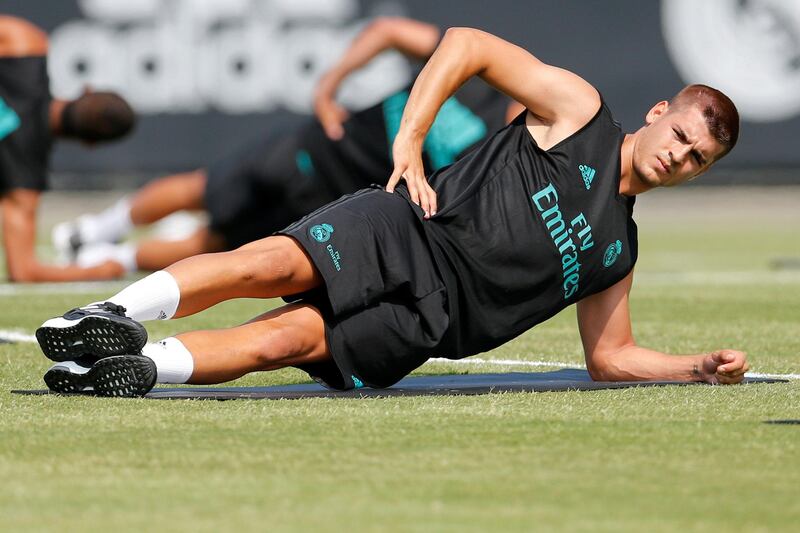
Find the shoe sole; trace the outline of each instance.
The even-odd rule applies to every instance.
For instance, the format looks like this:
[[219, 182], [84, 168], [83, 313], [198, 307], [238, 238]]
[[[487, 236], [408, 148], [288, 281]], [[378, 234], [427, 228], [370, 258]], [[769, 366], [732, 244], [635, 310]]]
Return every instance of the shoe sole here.
[[147, 340], [147, 332], [140, 323], [124, 318], [88, 316], [75, 321], [59, 318], [49, 320], [41, 327], [36, 330], [35, 336], [45, 356], [54, 361], [59, 362], [76, 359], [87, 354], [99, 357], [139, 353]]
[[122, 356], [113, 356], [98, 360], [86, 373], [78, 373], [72, 372], [66, 367], [55, 366], [46, 372], [43, 379], [51, 391], [63, 394], [88, 393], [99, 396], [110, 397], [139, 397], [143, 396], [152, 389], [156, 382], [157, 374], [155, 363], [149, 357], [138, 355], [124, 355]]

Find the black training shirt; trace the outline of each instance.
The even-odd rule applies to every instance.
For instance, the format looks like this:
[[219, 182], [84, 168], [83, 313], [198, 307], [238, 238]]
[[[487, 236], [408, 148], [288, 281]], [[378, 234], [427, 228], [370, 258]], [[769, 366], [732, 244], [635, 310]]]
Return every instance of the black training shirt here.
[[604, 103], [587, 125], [547, 151], [540, 149], [527, 130], [524, 113], [454, 165], [435, 173], [429, 180], [437, 193], [439, 212], [434, 218], [423, 223], [447, 289], [451, 327], [437, 352], [444, 357], [458, 358], [489, 350], [508, 341], [583, 298], [614, 285], [630, 272], [637, 258], [637, 231], [632, 216], [634, 198], [619, 195], [620, 153], [623, 134]]

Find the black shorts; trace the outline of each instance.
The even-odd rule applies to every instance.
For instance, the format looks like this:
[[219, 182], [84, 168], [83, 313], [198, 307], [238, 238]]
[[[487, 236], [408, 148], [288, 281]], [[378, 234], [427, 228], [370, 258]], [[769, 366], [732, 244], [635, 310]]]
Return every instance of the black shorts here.
[[241, 150], [209, 167], [205, 195], [205, 203], [210, 219], [210, 228], [223, 237], [227, 248], [233, 249], [247, 243], [270, 235], [317, 208], [337, 198], [310, 168], [303, 166], [304, 151], [301, 145], [299, 132], [279, 137], [275, 135], [266, 137], [248, 145]]
[[325, 206], [279, 232], [295, 239], [306, 251], [324, 279], [324, 287], [285, 299], [289, 301], [304, 301], [318, 308], [325, 320], [327, 341], [334, 362], [301, 367], [316, 379], [333, 388], [346, 389], [362, 386], [380, 388], [392, 385], [433, 356], [449, 324], [445, 288], [435, 264], [419, 218], [411, 204], [399, 194], [391, 194], [377, 188], [358, 191]]

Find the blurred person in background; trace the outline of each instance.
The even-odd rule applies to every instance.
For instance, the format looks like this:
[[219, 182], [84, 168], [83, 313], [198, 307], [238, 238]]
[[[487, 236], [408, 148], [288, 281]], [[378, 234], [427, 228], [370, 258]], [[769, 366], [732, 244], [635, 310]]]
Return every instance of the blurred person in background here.
[[[449, 29], [412, 87], [392, 149], [394, 169], [385, 189], [364, 189], [329, 204], [271, 236], [229, 252], [193, 256], [141, 279], [103, 302], [96, 302], [45, 322], [35, 333], [44, 354], [55, 362], [43, 379], [56, 392], [90, 391], [105, 396], [143, 396], [156, 383], [212, 384], [232, 380], [249, 373], [293, 366], [305, 370], [312, 378], [334, 389], [390, 386], [432, 357], [459, 359], [496, 348], [575, 303], [587, 369], [593, 379], [603, 381], [659, 380], [729, 384], [741, 382], [748, 368], [746, 353], [730, 349], [676, 356], [637, 345], [632, 332], [629, 299], [639, 244], [632, 210], [637, 195], [656, 188], [677, 186], [702, 174], [734, 148], [739, 134], [739, 112], [724, 93], [704, 85], [689, 85], [669, 100], [658, 101], [645, 113], [643, 126], [625, 134], [595, 87], [572, 72], [543, 63], [526, 50], [475, 28]], [[460, 160], [427, 176], [422, 151], [438, 111], [463, 83], [477, 75], [527, 109]], [[186, 317], [230, 299], [283, 297], [288, 303], [232, 328], [187, 332], [150, 344], [141, 321]]]
[[[97, 214], [83, 215], [76, 220], [57, 225], [52, 237], [61, 257], [85, 265], [112, 260], [127, 270], [158, 270], [184, 258], [203, 253], [230, 250], [272, 234], [302, 216], [341, 196], [386, 179], [392, 172], [391, 145], [398, 128], [410, 87], [365, 110], [351, 114], [335, 101], [339, 85], [349, 75], [385, 50], [396, 50], [417, 61], [424, 62], [432, 55], [442, 35], [439, 27], [402, 17], [387, 17], [374, 20], [362, 30], [336, 65], [321, 77], [315, 92], [314, 107], [317, 120], [311, 119], [296, 131], [267, 135], [211, 167], [161, 178]], [[466, 85], [445, 103], [423, 149], [424, 166], [429, 173], [455, 161], [520, 112], [523, 108], [478, 79]], [[113, 244], [125, 238], [134, 227], [150, 224], [180, 210], [206, 210], [211, 221], [186, 238], [173, 240], [151, 239], [134, 244]]]
[[37, 210], [41, 194], [47, 187], [49, 157], [54, 138], [79, 141], [88, 145], [120, 139], [131, 130], [135, 121], [134, 113], [125, 100], [113, 93], [86, 91], [76, 100], [55, 99], [50, 95], [47, 68], [48, 38], [41, 29], [24, 20], [9, 16], [0, 16], [0, 214], [8, 280], [22, 282], [67, 281], [116, 278], [124, 272], [118, 263], [107, 261], [85, 268], [77, 265], [59, 266], [41, 263], [35, 254]]

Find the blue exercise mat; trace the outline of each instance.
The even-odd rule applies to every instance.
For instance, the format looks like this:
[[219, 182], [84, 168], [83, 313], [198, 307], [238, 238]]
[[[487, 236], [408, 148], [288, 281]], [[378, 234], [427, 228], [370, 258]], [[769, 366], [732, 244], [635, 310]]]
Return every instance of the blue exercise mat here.
[[[154, 399], [205, 399], [220, 400], [243, 399], [291, 399], [314, 398], [367, 398], [405, 396], [472, 395], [508, 392], [538, 392], [575, 390], [580, 391], [676, 385], [703, 385], [696, 383], [667, 381], [649, 382], [603, 382], [593, 381], [585, 369], [562, 369], [557, 371], [547, 372], [470, 374], [423, 376], [413, 376], [405, 378], [390, 388], [382, 389], [363, 388], [347, 391], [330, 390], [316, 384], [283, 385], [263, 387], [156, 387], [144, 397]], [[786, 380], [759, 378], [746, 378], [744, 384], [785, 382]], [[46, 390], [21, 391], [11, 391], [20, 394], [51, 394]]]

